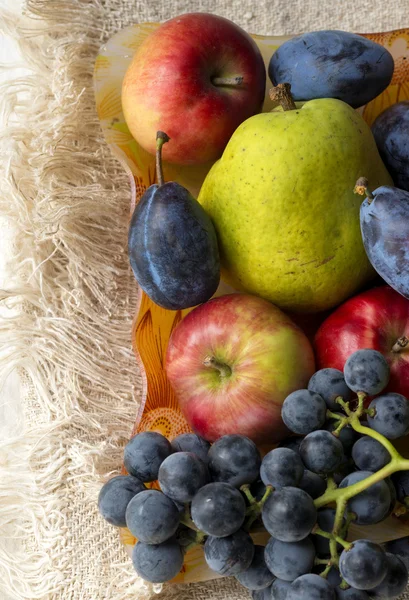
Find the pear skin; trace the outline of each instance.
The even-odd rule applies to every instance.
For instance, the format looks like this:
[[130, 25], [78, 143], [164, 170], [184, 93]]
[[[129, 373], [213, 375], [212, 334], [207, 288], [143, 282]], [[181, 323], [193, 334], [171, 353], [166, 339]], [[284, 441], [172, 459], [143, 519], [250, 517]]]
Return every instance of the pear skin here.
[[371, 130], [359, 113], [342, 101], [334, 99], [318, 99], [307, 102], [293, 110], [278, 110], [253, 116], [240, 125], [231, 138], [220, 160], [215, 163], [205, 179], [198, 198], [215, 225], [221, 255], [223, 279], [234, 287], [262, 297], [284, 309], [296, 312], [317, 312], [329, 309], [349, 297], [375, 275], [366, 255], [360, 231], [359, 211], [362, 199], [353, 193], [357, 177], [366, 175], [373, 190], [380, 185], [390, 185], [392, 181], [379, 155]]

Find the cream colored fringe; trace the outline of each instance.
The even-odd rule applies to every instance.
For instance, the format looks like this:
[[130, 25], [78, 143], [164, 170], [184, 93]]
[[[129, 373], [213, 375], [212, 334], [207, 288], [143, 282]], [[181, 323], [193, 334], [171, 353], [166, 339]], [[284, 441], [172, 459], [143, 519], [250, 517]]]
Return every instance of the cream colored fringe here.
[[[28, 30], [6, 13], [0, 14], [0, 30], [16, 39], [30, 68], [30, 74], [0, 87], [0, 111], [6, 116], [7, 127], [0, 131], [0, 213], [15, 231], [14, 255], [11, 262], [13, 277], [0, 295], [1, 302], [10, 309], [9, 316], [0, 321], [0, 386], [4, 385], [9, 375], [18, 371], [22, 379], [23, 407], [17, 424], [0, 442], [0, 598], [141, 598], [150, 591], [136, 576], [115, 534], [106, 532], [95, 513], [95, 500], [103, 478], [121, 465], [121, 450], [130, 433], [137, 408], [140, 383], [130, 343], [130, 330], [135, 308], [135, 285], [129, 269], [126, 251], [127, 224], [129, 215], [129, 182], [102, 139], [95, 112], [92, 83], [92, 66], [104, 33], [92, 19], [101, 6], [96, 2], [43, 0], [28, 2], [28, 14], [44, 19]], [[91, 570], [101, 564], [101, 589], [76, 571], [80, 561]]]

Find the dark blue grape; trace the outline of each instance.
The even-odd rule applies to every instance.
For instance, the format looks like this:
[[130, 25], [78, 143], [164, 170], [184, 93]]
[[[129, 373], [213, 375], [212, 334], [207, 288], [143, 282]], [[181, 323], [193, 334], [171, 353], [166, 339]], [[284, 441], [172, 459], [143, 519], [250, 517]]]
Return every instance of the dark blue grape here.
[[294, 433], [305, 435], [322, 427], [325, 423], [327, 406], [323, 398], [317, 394], [306, 389], [302, 389], [291, 393], [284, 401], [281, 412], [282, 418], [286, 426]]
[[126, 525], [131, 532], [139, 541], [151, 544], [159, 544], [165, 541], [174, 535], [179, 526], [180, 518], [179, 511], [173, 502], [160, 491], [151, 489], [141, 492], [129, 502], [126, 512]]
[[155, 481], [157, 479], [160, 465], [172, 452], [171, 444], [166, 438], [157, 432], [148, 431], [137, 434], [132, 438], [125, 447], [124, 454], [124, 464], [127, 471], [142, 481], [147, 482]]
[[397, 188], [409, 191], [409, 101], [402, 101], [390, 106], [378, 116], [372, 126], [372, 131], [381, 157]]
[[306, 469], [305, 469], [301, 480], [298, 487], [306, 492], [314, 499], [315, 499], [323, 495], [326, 489], [326, 481], [321, 476]]
[[339, 573], [339, 571], [336, 567], [332, 567], [329, 572], [326, 579], [327, 579], [328, 583], [335, 589], [342, 583], [342, 579]]
[[209, 567], [215, 572], [222, 575], [229, 576], [236, 575], [249, 567], [252, 561], [254, 554], [254, 544], [249, 534], [243, 530], [239, 530], [231, 535], [223, 538], [208, 536], [204, 546], [204, 551], [205, 559]]
[[244, 484], [256, 481], [259, 477], [259, 472], [261, 461], [260, 453], [253, 441], [244, 436], [236, 434], [230, 434], [219, 438], [211, 447], [208, 454], [209, 463], [209, 470], [213, 481], [220, 481], [228, 483], [235, 487], [239, 487]]
[[237, 580], [245, 587], [250, 590], [259, 590], [270, 586], [274, 580], [274, 576], [268, 568], [265, 562], [264, 555], [264, 547], [259, 545], [254, 545], [254, 555], [250, 566], [244, 571], [236, 575]]
[[[330, 508], [324, 508], [317, 511], [317, 523], [320, 529], [328, 533], [332, 532], [334, 524], [335, 518], [335, 510]], [[330, 553], [329, 540], [326, 538], [317, 534], [313, 536], [313, 538], [317, 555], [321, 557], [329, 557]], [[338, 550], [342, 549], [338, 545]], [[345, 521], [343, 519], [343, 524]]]
[[409, 497], [409, 471], [402, 471], [396, 473], [392, 475], [392, 480], [396, 490], [397, 498], [401, 503], [405, 503], [405, 499]]
[[389, 453], [382, 444], [381, 444], [375, 439], [368, 436], [364, 436], [356, 441], [352, 449], [352, 457], [358, 469], [369, 471], [377, 471], [390, 462], [391, 458]]
[[262, 480], [265, 485], [271, 485], [275, 488], [279, 488], [287, 486], [297, 487], [303, 475], [304, 470], [304, 466], [299, 455], [291, 449], [285, 448], [276, 448], [265, 455], [261, 463], [260, 474]]
[[345, 380], [350, 389], [356, 392], [363, 392], [370, 395], [374, 395], [380, 393], [388, 384], [390, 373], [389, 365], [384, 357], [380, 352], [370, 349], [360, 349], [349, 356], [344, 366], [344, 374]]
[[379, 585], [371, 589], [371, 598], [384, 600], [386, 598], [395, 598], [403, 593], [408, 583], [408, 569], [401, 559], [395, 555], [390, 553], [386, 553], [387, 567], [386, 576]]
[[335, 591], [327, 581], [320, 576], [315, 574], [305, 574], [293, 581], [287, 593], [286, 600], [312, 600], [335, 600]]
[[[385, 519], [389, 512], [391, 501], [391, 496], [388, 485], [385, 481], [381, 480], [373, 484], [362, 492], [351, 498], [348, 502], [348, 511], [353, 512], [356, 516], [355, 522], [360, 525], [370, 525], [375, 524]], [[374, 474], [369, 471], [357, 471], [348, 475], [339, 483], [339, 488], [345, 488], [369, 477]]]
[[395, 393], [389, 393], [377, 397], [369, 404], [369, 409], [376, 411], [373, 417], [369, 413], [367, 417], [369, 427], [374, 430], [380, 433], [387, 438], [392, 440], [409, 434], [409, 401], [403, 395]]
[[218, 287], [220, 276], [220, 264], [217, 240], [214, 227], [209, 217], [202, 207], [186, 188], [176, 182], [168, 182], [161, 185], [153, 184], [146, 190], [135, 209], [130, 222], [128, 238], [128, 250], [130, 262], [135, 278], [142, 289], [156, 304], [170, 310], [178, 310], [198, 305], [209, 300]]
[[270, 571], [278, 578], [287, 581], [293, 581], [298, 577], [306, 573], [310, 573], [314, 565], [315, 553], [314, 545], [310, 538], [308, 537], [297, 542], [283, 542], [271, 537], [265, 548], [265, 561]]
[[178, 542], [181, 547], [185, 548], [196, 541], [196, 531], [185, 525], [180, 523], [175, 535], [175, 538]]
[[132, 559], [134, 567], [138, 575], [145, 580], [154, 583], [162, 583], [173, 579], [180, 571], [183, 565], [184, 557], [183, 551], [175, 539], [172, 538], [160, 544], [147, 544], [139, 541], [134, 547], [132, 554]]
[[362, 202], [360, 210], [360, 223], [363, 242], [369, 260], [376, 271], [392, 288], [405, 297], [409, 299], [409, 255], [406, 245], [408, 237], [409, 207], [409, 192], [390, 186], [382, 186], [372, 191], [373, 199], [366, 199]]
[[300, 489], [292, 487], [285, 487], [273, 492], [264, 504], [262, 511], [262, 521], [267, 531], [274, 537], [279, 540], [286, 542], [293, 542], [302, 540], [309, 535], [316, 522], [317, 512], [312, 499], [307, 493]]
[[278, 447], [283, 447], [288, 448], [298, 453], [299, 453], [299, 447], [301, 443], [303, 438], [298, 436], [291, 436], [281, 441], [278, 445]]
[[287, 593], [290, 588], [292, 582], [289, 582], [278, 579], [276, 579], [273, 583], [271, 587], [271, 600], [287, 600]]
[[333, 474], [334, 482], [338, 485], [345, 477], [356, 469], [355, 465], [353, 461], [350, 457], [344, 455], [344, 458], [341, 463], [337, 469]]
[[208, 459], [208, 452], [210, 448], [210, 443], [203, 438], [193, 433], [180, 434], [171, 441], [171, 445], [174, 452], [190, 452], [195, 454], [199, 458], [206, 464]]
[[243, 524], [245, 519], [246, 505], [241, 493], [235, 488], [230, 485], [223, 482], [215, 482], [206, 485], [199, 490], [193, 499], [191, 506], [191, 513], [193, 521], [200, 530], [210, 535], [217, 537], [223, 537], [231, 535], [237, 531]]
[[332, 411], [340, 411], [340, 404], [335, 402], [336, 398], [340, 396], [347, 402], [352, 398], [352, 392], [346, 385], [343, 373], [337, 369], [329, 368], [325, 368], [316, 372], [311, 378], [308, 384], [308, 390], [309, 390], [318, 394], [324, 399], [328, 408]]
[[255, 590], [251, 591], [251, 594], [252, 600], [271, 600], [271, 586], [266, 587], [260, 590]]
[[290, 83], [294, 100], [310, 100], [318, 98], [337, 98], [356, 108], [362, 106], [377, 97], [390, 83], [394, 70], [394, 62], [390, 53], [382, 46], [359, 35], [337, 30], [325, 30], [301, 34], [287, 41], [276, 50], [269, 62], [268, 73], [273, 84]]
[[125, 517], [126, 509], [129, 503], [134, 496], [146, 489], [142, 482], [135, 477], [120, 475], [114, 477], [104, 484], [100, 491], [98, 499], [98, 508], [100, 513], [108, 523], [115, 526], [122, 527], [126, 527], [126, 522]]
[[261, 480], [254, 482], [250, 487], [250, 491], [254, 498], [258, 501], [260, 501], [263, 497], [266, 491], [266, 486]]
[[351, 587], [361, 590], [369, 590], [374, 588], [382, 582], [387, 572], [387, 563], [386, 554], [380, 545], [368, 540], [363, 539], [352, 542], [351, 548], [342, 552], [340, 557], [339, 566], [341, 575]]
[[362, 590], [358, 590], [351, 587], [344, 590], [339, 587], [335, 589], [336, 596], [336, 600], [370, 600], [369, 596], [366, 592]]
[[187, 452], [178, 452], [171, 455], [164, 460], [159, 469], [158, 480], [162, 491], [170, 498], [180, 503], [187, 503], [191, 502], [194, 496], [199, 489], [209, 481], [209, 476], [207, 468], [203, 461], [194, 454]]
[[[339, 439], [343, 446], [345, 454], [349, 454], [355, 441], [358, 439], [359, 435], [350, 425], [342, 428], [336, 438]], [[324, 429], [332, 433], [335, 429], [336, 430], [340, 422], [334, 419], [329, 419], [325, 424], [323, 429]], [[336, 412], [341, 416], [346, 416]]]
[[403, 561], [407, 568], [409, 568], [409, 535], [398, 539], [387, 542], [384, 546], [387, 553], [391, 553], [396, 555]]
[[300, 455], [305, 466], [310, 470], [319, 474], [327, 474], [335, 472], [341, 463], [344, 457], [344, 453], [342, 443], [328, 431], [324, 430], [318, 430], [307, 435], [304, 439], [300, 446]]

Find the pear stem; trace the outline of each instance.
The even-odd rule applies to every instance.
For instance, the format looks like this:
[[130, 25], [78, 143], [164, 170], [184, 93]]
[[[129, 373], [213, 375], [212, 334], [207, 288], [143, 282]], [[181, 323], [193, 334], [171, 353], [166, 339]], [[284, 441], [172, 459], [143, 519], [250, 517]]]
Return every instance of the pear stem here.
[[392, 348], [392, 352], [397, 353], [399, 353], [405, 350], [409, 350], [408, 346], [409, 344], [409, 338], [405, 336], [400, 336], [395, 343]]
[[164, 184], [163, 168], [162, 163], [162, 146], [171, 139], [169, 137], [164, 131], [158, 131], [156, 137], [156, 169], [158, 185], [161, 186]]
[[291, 85], [288, 83], [281, 83], [269, 90], [270, 99], [275, 102], [281, 105], [284, 111], [294, 110], [297, 108], [294, 102], [291, 92]]
[[213, 77], [211, 80], [213, 85], [218, 86], [239, 86], [243, 81], [243, 76], [237, 75], [233, 75], [235, 76], [225, 77]]
[[220, 361], [213, 356], [206, 356], [203, 362], [204, 366], [218, 370], [221, 378], [224, 378], [230, 376], [233, 370], [226, 364]]
[[368, 187], [369, 183], [368, 179], [364, 177], [360, 177], [356, 182], [354, 189], [354, 193], [361, 195], [366, 195], [370, 204], [373, 201], [374, 197], [372, 192], [371, 191]]

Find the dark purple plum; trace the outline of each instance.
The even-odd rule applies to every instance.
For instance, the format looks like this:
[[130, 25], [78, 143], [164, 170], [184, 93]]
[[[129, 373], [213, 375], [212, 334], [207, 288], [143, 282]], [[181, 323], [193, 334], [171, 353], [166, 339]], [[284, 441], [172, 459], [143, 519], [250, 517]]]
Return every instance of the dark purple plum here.
[[360, 220], [362, 237], [367, 256], [372, 265], [377, 272], [392, 288], [405, 297], [409, 299], [409, 192], [390, 186], [382, 186], [372, 191], [373, 199], [367, 197], [363, 202], [360, 209]]
[[100, 491], [98, 499], [98, 508], [100, 513], [109, 524], [119, 527], [126, 527], [126, 522], [125, 516], [127, 506], [133, 497], [146, 489], [143, 483], [138, 479], [132, 476], [119, 475], [114, 477], [104, 484]]
[[[383, 480], [375, 483], [353, 497], [348, 502], [348, 511], [355, 513], [356, 517], [355, 522], [359, 525], [373, 525], [385, 519], [389, 512], [391, 503], [391, 495], [388, 484]], [[339, 488], [345, 488], [369, 477], [374, 474], [369, 471], [357, 471], [348, 475], [339, 483]]]
[[328, 408], [332, 411], [340, 410], [340, 404], [336, 403], [335, 401], [337, 397], [342, 397], [344, 401], [349, 401], [352, 397], [352, 391], [347, 386], [343, 374], [340, 370], [332, 368], [323, 368], [316, 372], [311, 378], [308, 384], [308, 388], [309, 390], [318, 394], [324, 399]]
[[396, 186], [401, 189], [409, 191], [409, 101], [401, 101], [389, 107], [378, 116], [372, 126], [372, 131], [381, 157]]
[[[151, 185], [146, 191], [137, 205], [131, 219], [128, 236], [128, 250], [131, 267], [138, 284], [153, 301], [160, 306], [172, 310], [180, 310], [200, 304], [209, 300], [216, 290], [220, 279], [220, 264], [218, 247], [215, 229], [208, 215], [188, 190], [176, 182], [163, 182], [162, 169], [158, 175], [158, 184]], [[169, 139], [166, 135], [161, 140], [160, 146]]]
[[394, 70], [394, 62], [391, 54], [382, 46], [359, 35], [337, 30], [324, 30], [302, 34], [288, 40], [276, 50], [269, 62], [268, 73], [273, 84], [290, 83], [294, 100], [310, 100], [318, 98], [337, 98], [356, 108], [369, 102], [380, 94], [390, 84]]

